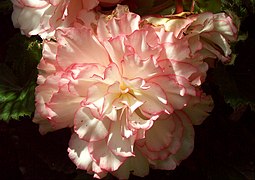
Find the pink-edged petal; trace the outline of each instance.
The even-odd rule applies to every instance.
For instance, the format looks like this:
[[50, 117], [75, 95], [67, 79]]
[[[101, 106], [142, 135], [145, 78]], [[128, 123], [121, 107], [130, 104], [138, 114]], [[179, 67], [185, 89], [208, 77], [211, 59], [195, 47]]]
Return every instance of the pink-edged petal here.
[[[170, 115], [161, 115], [154, 124], [146, 133], [145, 139], [142, 139], [138, 141], [136, 141], [136, 144], [140, 151], [147, 157], [150, 162], [159, 161], [163, 161], [173, 154], [175, 154], [178, 152], [182, 145], [182, 141], [183, 137], [184, 129], [182, 121], [176, 114], [172, 114]], [[166, 138], [164, 134], [160, 135], [160, 134], [165, 132], [167, 136]], [[157, 134], [156, 136], [154, 135]]]
[[185, 61], [178, 61], [170, 60], [166, 59], [168, 60], [162, 60], [158, 62], [158, 64], [164, 72], [164, 74], [174, 74], [178, 76], [181, 76], [187, 79], [189, 79], [189, 78], [192, 74], [197, 72], [197, 69], [193, 64], [192, 60], [190, 58], [190, 62], [185, 59]]
[[118, 65], [114, 63], [110, 63], [112, 64], [109, 64], [105, 70], [104, 75], [104, 83], [109, 84], [109, 85], [114, 83], [117, 82], [121, 82], [121, 77], [122, 79], [120, 72], [120, 67], [116, 66]]
[[100, 140], [102, 141], [91, 142], [89, 143], [88, 148], [90, 153], [92, 157], [96, 162], [100, 168], [109, 171], [116, 171], [120, 166], [120, 165], [124, 163], [124, 162], [127, 158], [126, 157], [116, 156], [116, 155], [112, 153], [107, 144], [106, 140]]
[[169, 115], [169, 119], [159, 119], [156, 121], [154, 123], [150, 130], [146, 132], [146, 144], [147, 148], [151, 151], [159, 151], [164, 149], [169, 146], [172, 141], [173, 136], [173, 132], [177, 129], [178, 131], [182, 132], [182, 128], [178, 128], [180, 127], [176, 125], [176, 121], [174, 121]]
[[225, 52], [221, 52], [223, 51], [216, 45], [212, 43], [209, 43], [205, 41], [202, 42], [203, 44], [204, 49], [210, 53], [214, 54], [215, 55], [215, 59], [217, 58], [223, 62], [223, 63], [227, 63], [231, 60], [229, 55], [228, 57], [227, 55], [227, 58], [223, 53]]
[[[120, 64], [123, 59], [125, 54], [128, 53], [129, 53], [130, 50], [126, 47], [124, 43], [125, 37], [126, 36], [117, 36], [117, 37], [109, 39], [108, 41], [104, 41], [104, 46], [107, 50], [110, 56], [112, 62], [116, 64], [118, 67], [122, 67], [121, 66]], [[118, 70], [121, 72], [122, 72], [122, 69]]]
[[224, 37], [224, 36], [218, 33], [214, 32], [209, 32], [211, 33], [205, 33], [201, 35], [201, 39], [205, 41], [210, 44], [215, 44], [213, 45], [212, 46], [216, 47], [214, 48], [223, 54], [221, 55], [228, 56], [232, 53], [231, 52], [230, 45], [229, 45], [227, 40]]
[[[140, 28], [139, 27], [140, 16], [136, 14], [129, 12], [128, 7], [126, 6], [117, 5], [116, 9], [112, 12], [112, 15], [107, 16], [109, 17], [99, 19], [98, 27], [97, 29], [97, 33], [99, 37], [99, 39], [107, 39], [111, 37], [116, 37], [120, 35], [126, 35], [130, 34], [136, 30]], [[125, 24], [129, 24], [128, 26]]]
[[77, 20], [78, 18], [79, 20], [77, 23], [76, 21], [74, 27], [78, 27], [85, 26], [89, 28], [93, 28], [93, 26], [97, 24], [97, 20], [96, 17], [97, 15], [95, 11], [89, 11], [85, 9], [83, 9], [80, 11], [79, 12], [77, 16]]
[[[147, 59], [158, 54], [159, 54], [160, 48], [156, 48], [159, 41], [159, 39], [154, 31], [149, 31], [150, 29], [148, 30], [138, 30], [134, 31], [131, 35], [127, 36], [127, 40], [125, 41], [125, 45], [130, 46], [132, 47], [138, 56], [142, 59]], [[150, 45], [150, 44], [154, 45], [152, 48]]]
[[[155, 26], [164, 26], [164, 30], [169, 32], [173, 32], [174, 36], [179, 39], [181, 39], [184, 35], [185, 30], [189, 27], [192, 22], [196, 20], [196, 16], [189, 16], [186, 18], [177, 18], [179, 17], [173, 18], [164, 18], [152, 17], [146, 18], [146, 21], [150, 23]], [[166, 42], [165, 40], [164, 42]]]
[[172, 60], [181, 61], [189, 57], [190, 57], [190, 53], [189, 44], [187, 40], [176, 40], [172, 43], [165, 43], [163, 44], [163, 48], [160, 55], [159, 59], [167, 59]]
[[74, 120], [74, 129], [77, 134], [78, 134], [79, 138], [80, 138], [88, 142], [94, 141], [98, 141], [103, 139], [109, 134], [110, 124], [111, 124], [110, 120], [106, 118], [102, 120], [99, 120], [92, 115], [90, 109], [86, 107], [82, 107], [76, 112]]
[[[54, 12], [54, 8], [49, 4], [48, 3], [44, 3], [40, 5], [39, 4], [37, 5], [42, 7], [30, 7], [25, 5], [27, 4], [22, 4], [24, 5], [20, 6], [15, 3], [14, 4], [13, 8], [14, 10], [12, 14], [12, 20], [15, 28], [20, 28], [22, 34], [29, 36], [40, 34], [43, 34], [45, 31], [43, 26], [49, 26], [48, 23], [42, 25], [41, 22], [43, 18], [48, 18], [44, 15], [46, 11], [50, 14], [52, 14]], [[48, 33], [47, 33], [42, 36], [47, 36]]]
[[[36, 87], [35, 92], [36, 110], [40, 115], [41, 117], [46, 119], [54, 116], [54, 113], [47, 105], [51, 99], [54, 93], [57, 93], [59, 89], [59, 82], [61, 82], [61, 80], [62, 72], [52, 75], [48, 76], [46, 80], [45, 79], [42, 85], [39, 81], [38, 83], [39, 85]], [[38, 76], [38, 80], [40, 77], [41, 76]]]
[[135, 54], [130, 55], [126, 56], [125, 56], [123, 61], [121, 62], [121, 66], [123, 70], [123, 76], [127, 78], [132, 79], [139, 78], [146, 79], [158, 74], [162, 73], [161, 69], [155, 65], [152, 59], [144, 60], [140, 59], [142, 58]]
[[96, 105], [96, 101], [100, 100], [99, 104], [98, 102], [99, 107], [103, 105], [103, 103], [102, 103], [104, 98], [103, 98], [106, 94], [108, 87], [106, 84], [100, 83], [94, 83], [88, 90], [86, 103], [92, 103]]
[[58, 67], [56, 60], [57, 44], [58, 43], [54, 42], [51, 41], [46, 40], [43, 42], [42, 59], [38, 65], [38, 67], [37, 68], [42, 71], [44, 72], [42, 73], [47, 73], [47, 75], [55, 73], [56, 70], [59, 70]]
[[49, 4], [47, 1], [48, 0], [11, 0], [13, 3], [19, 5], [17, 4], [24, 6], [34, 8], [40, 8], [44, 7]]
[[[107, 92], [108, 86], [102, 83], [95, 83], [97, 84], [93, 84], [88, 90], [86, 102], [87, 105], [86, 106], [90, 108], [92, 112], [93, 116], [98, 117], [96, 118], [101, 119], [105, 114], [106, 113], [111, 113], [109, 112], [112, 105], [112, 102], [116, 95], [115, 94], [111, 94], [108, 96], [107, 96]], [[107, 97], [107, 99], [105, 98]]]
[[58, 129], [68, 127], [72, 127], [74, 123], [73, 121], [75, 112], [77, 111], [83, 98], [72, 94], [68, 91], [68, 87], [67, 86], [63, 86], [58, 92], [54, 94], [49, 103], [47, 103], [47, 106], [54, 112], [52, 117], [50, 117], [50, 121], [51, 121], [54, 128]]
[[[154, 83], [160, 84], [161, 88], [165, 90], [164, 91], [167, 97], [167, 101], [169, 105], [170, 106], [174, 109], [181, 109], [185, 106], [186, 106], [190, 97], [186, 95], [189, 95], [190, 94], [186, 91], [191, 91], [192, 93], [191, 92], [192, 96], [194, 94], [195, 96], [195, 91], [193, 94], [194, 88], [193, 86], [192, 88], [188, 82], [184, 82], [187, 83], [187, 88], [184, 86], [179, 84], [179, 82], [177, 81], [175, 76], [160, 76], [155, 78], [150, 79], [151, 82], [156, 82]], [[187, 90], [190, 89], [192, 90]]]
[[[171, 154], [171, 150], [170, 152], [167, 148], [165, 149], [163, 149], [159, 151], [151, 151], [144, 145], [138, 145], [137, 147], [139, 150], [143, 155], [144, 156], [149, 160], [147, 161], [152, 161], [163, 160], [167, 159]], [[141, 143], [143, 142], [136, 141], [139, 142], [135, 144]], [[142, 138], [140, 141], [143, 140]]]
[[65, 79], [66, 78], [70, 80], [69, 86], [69, 90], [73, 93], [83, 97], [85, 97], [88, 95], [88, 91], [89, 87], [93, 86], [93, 85], [102, 80], [103, 73], [105, 68], [97, 64], [76, 64], [70, 68], [65, 75]]
[[164, 91], [158, 84], [150, 82], [151, 83], [147, 83], [144, 85], [144, 89], [140, 91], [142, 93], [140, 94], [136, 94], [137, 99], [143, 101], [144, 101], [144, 104], [139, 108], [143, 111], [149, 114], [156, 115], [162, 112], [166, 112], [168, 113], [172, 112], [172, 109], [169, 105], [168, 107], [167, 97]]
[[218, 13], [213, 15], [214, 23], [214, 30], [221, 33], [227, 40], [232, 41], [236, 41], [237, 37], [238, 29], [238, 24], [234, 24], [234, 22], [232, 18], [225, 13]]
[[76, 133], [73, 133], [69, 142], [69, 149], [68, 147], [69, 158], [74, 162], [77, 167], [77, 168], [87, 170], [89, 171], [92, 167], [93, 160], [90, 155], [88, 151], [88, 142], [85, 141], [80, 139]]
[[89, 173], [95, 174], [94, 175], [94, 177], [98, 178], [102, 178], [107, 175], [107, 172], [99, 167], [93, 160], [88, 150], [88, 144], [87, 142], [80, 139], [77, 134], [73, 133], [69, 142], [68, 153], [69, 153], [69, 157], [74, 163], [77, 167], [79, 169], [85, 170]]
[[57, 55], [57, 60], [60, 65], [63, 69], [65, 69], [71, 65], [77, 63], [98, 63], [102, 65], [107, 65], [109, 64], [109, 60], [108, 55], [106, 51], [97, 39], [88, 28], [66, 28], [64, 29], [58, 29], [56, 33], [56, 36], [59, 43], [60, 44], [58, 48]]
[[192, 153], [194, 146], [194, 130], [190, 120], [186, 115], [186, 114], [181, 111], [176, 111], [174, 115], [175, 117], [173, 118], [178, 119], [180, 119], [182, 122], [184, 128], [183, 132], [183, 136], [181, 144], [181, 146], [176, 153], [170, 155], [167, 159], [163, 160], [157, 160], [151, 161], [149, 162], [153, 165], [150, 167], [157, 169], [167, 170], [171, 170], [175, 169], [177, 165], [179, 165], [181, 161], [185, 159]]
[[194, 55], [195, 53], [203, 48], [200, 37], [198, 34], [197, 36], [193, 36], [188, 39], [188, 41], [190, 45], [190, 48], [189, 46], [191, 53], [191, 55]]
[[123, 157], [127, 157], [134, 156], [134, 148], [135, 136], [132, 136], [128, 138], [122, 136], [120, 131], [121, 125], [120, 121], [117, 121], [111, 124], [111, 128], [109, 131], [109, 135], [107, 140], [107, 144], [111, 151], [117, 156]]
[[127, 118], [128, 118], [128, 125], [131, 129], [140, 130], [140, 129], [145, 131], [149, 129], [150, 129], [153, 124], [154, 120], [153, 118], [149, 119], [150, 118], [145, 117], [139, 109], [138, 109], [134, 112], [129, 114]]

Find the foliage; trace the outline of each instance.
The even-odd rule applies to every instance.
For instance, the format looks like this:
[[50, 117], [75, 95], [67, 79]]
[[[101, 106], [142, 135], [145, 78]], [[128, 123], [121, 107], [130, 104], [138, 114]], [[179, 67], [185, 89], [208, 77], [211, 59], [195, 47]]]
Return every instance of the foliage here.
[[0, 119], [7, 121], [14, 119], [18, 120], [20, 116], [31, 116], [34, 110], [34, 90], [36, 85], [37, 71], [36, 67], [38, 63], [41, 56], [41, 48], [38, 41], [34, 38], [27, 38], [24, 36], [18, 34], [8, 41], [8, 45], [7, 54], [4, 63], [0, 63]]

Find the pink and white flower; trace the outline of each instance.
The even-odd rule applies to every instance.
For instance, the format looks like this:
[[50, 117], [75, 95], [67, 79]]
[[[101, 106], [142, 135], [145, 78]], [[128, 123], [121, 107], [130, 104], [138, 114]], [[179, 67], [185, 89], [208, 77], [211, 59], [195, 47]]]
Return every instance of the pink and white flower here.
[[[55, 32], [56, 41], [44, 40], [43, 45], [43, 56], [39, 65], [38, 85], [36, 89], [36, 114], [33, 121], [39, 124], [41, 134], [67, 127], [73, 128], [73, 134], [70, 140], [68, 151], [70, 159], [76, 164], [77, 168], [86, 170], [97, 178], [101, 178], [111, 173], [121, 179], [128, 179], [130, 172], [142, 177], [147, 175], [150, 168], [169, 170], [175, 169], [177, 165], [191, 154], [194, 144], [194, 132], [193, 125], [201, 124], [213, 107], [212, 98], [203, 93], [200, 86], [204, 81], [208, 67], [205, 58], [212, 58], [221, 57], [218, 53], [225, 57], [225, 53], [217, 49], [209, 49], [209, 45], [219, 43], [212, 40], [206, 45], [210, 37], [203, 34], [212, 33], [214, 37], [223, 37], [231, 40], [231, 33], [224, 31], [232, 26], [225, 22], [226, 28], [220, 30], [217, 19], [222, 19], [221, 15], [213, 17], [213, 28], [208, 30], [206, 21], [199, 18], [207, 18], [210, 14], [199, 17], [192, 15], [191, 20], [185, 25], [180, 25], [179, 29], [168, 30], [161, 24], [156, 24], [148, 20], [141, 19], [139, 15], [129, 12], [126, 6], [119, 5], [111, 15], [101, 15], [96, 18], [90, 18], [89, 21], [93, 22], [93, 28], [86, 26], [87, 17], [79, 16], [80, 20], [75, 27], [59, 28]], [[199, 43], [191, 43], [196, 39]], [[206, 26], [200, 27], [200, 24], [206, 24]]]
[[230, 60], [231, 51], [229, 43], [236, 41], [238, 29], [233, 22], [231, 17], [223, 13], [214, 14], [210, 12], [204, 12], [206, 13], [186, 15], [188, 17], [173, 16], [160, 18], [154, 17], [149, 17], [145, 20], [160, 30], [159, 32], [160, 34], [164, 30], [174, 34], [175, 37], [179, 39], [188, 39], [190, 49], [192, 54], [194, 55], [198, 53], [203, 55], [203, 59], [209, 58], [214, 59], [218, 59], [225, 63], [229, 62]]
[[101, 3], [104, 5], [109, 5], [116, 4], [120, 2], [119, 0], [11, 0], [13, 4], [13, 10], [12, 19], [14, 27], [20, 28], [22, 34], [24, 34], [27, 36], [40, 35], [42, 39], [48, 38], [48, 39], [53, 37], [56, 29], [60, 27], [67, 27], [72, 26], [76, 21], [76, 19], [82, 11], [88, 12], [97, 6]]

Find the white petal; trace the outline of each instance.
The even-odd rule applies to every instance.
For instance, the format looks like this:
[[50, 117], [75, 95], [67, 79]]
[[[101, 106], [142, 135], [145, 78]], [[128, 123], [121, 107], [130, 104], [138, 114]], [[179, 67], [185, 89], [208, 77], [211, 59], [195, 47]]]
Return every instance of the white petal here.
[[110, 120], [106, 118], [101, 120], [99, 120], [92, 115], [90, 109], [86, 107], [82, 107], [76, 112], [74, 122], [75, 128], [74, 126], [75, 131], [79, 136], [82, 139], [89, 142], [94, 141], [102, 140], [103, 139], [109, 134], [109, 130], [111, 122]]

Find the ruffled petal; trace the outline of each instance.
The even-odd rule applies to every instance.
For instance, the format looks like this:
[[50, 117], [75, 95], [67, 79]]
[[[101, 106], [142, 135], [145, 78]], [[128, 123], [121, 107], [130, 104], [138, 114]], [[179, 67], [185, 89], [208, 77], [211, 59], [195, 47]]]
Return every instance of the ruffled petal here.
[[110, 149], [116, 156], [127, 157], [134, 156], [134, 148], [135, 136], [132, 136], [128, 138], [122, 136], [120, 131], [121, 125], [120, 121], [116, 121], [115, 123], [112, 123], [111, 128], [109, 132], [109, 136], [107, 140], [107, 144]]
[[80, 63], [98, 63], [102, 65], [107, 65], [109, 64], [109, 60], [108, 55], [106, 51], [102, 46], [95, 36], [91, 33], [91, 31], [85, 28], [69, 28], [65, 29], [61, 29], [57, 30], [56, 35], [59, 44], [57, 56], [57, 60], [60, 66], [64, 69], [68, 67], [73, 64]]
[[106, 176], [107, 174], [107, 172], [99, 167], [96, 163], [92, 158], [88, 150], [88, 144], [87, 142], [80, 139], [77, 134], [73, 133], [69, 142], [68, 153], [69, 153], [69, 157], [74, 163], [77, 167], [79, 169], [85, 170], [89, 173], [95, 174], [94, 175], [94, 177], [100, 179]]
[[79, 138], [84, 140], [88, 142], [97, 141], [101, 140], [105, 138], [108, 136], [111, 122], [110, 121], [110, 120], [106, 118], [102, 120], [99, 120], [92, 115], [90, 109], [86, 107], [82, 107], [76, 112], [74, 122], [74, 128], [75, 132], [79, 135]]
[[140, 16], [136, 14], [132, 13], [130, 13], [127, 6], [125, 6], [117, 5], [116, 9], [113, 11], [111, 15], [104, 17], [100, 18], [98, 24], [97, 32], [99, 39], [103, 40], [106, 39], [113, 37], [113, 38], [121, 35], [126, 35], [130, 34], [136, 30], [140, 28], [139, 27]]
[[74, 120], [75, 111], [79, 108], [80, 104], [83, 99], [83, 98], [72, 94], [68, 91], [67, 86], [63, 86], [60, 90], [53, 95], [51, 99], [47, 104], [48, 108], [50, 108], [52, 112], [53, 112], [51, 117], [50, 118], [52, 125], [55, 129], [61, 129], [67, 127], [72, 127], [74, 124]]
[[183, 110], [189, 117], [192, 122], [192, 124], [196, 125], [200, 125], [209, 115], [209, 113], [213, 110], [214, 104], [211, 96], [206, 96], [203, 94], [202, 93], [201, 97], [192, 97], [192, 98], [189, 102], [189, 103]]
[[100, 140], [102, 141], [90, 142], [88, 145], [89, 152], [100, 168], [110, 172], [115, 171], [120, 167], [120, 165], [124, 163], [124, 162], [127, 158], [126, 157], [118, 156], [117, 156], [111, 152], [111, 151], [107, 145], [107, 144], [106, 140]]
[[117, 171], [112, 172], [113, 175], [120, 179], [128, 179], [130, 174], [136, 175], [134, 176], [144, 177], [149, 174], [149, 163], [147, 160], [141, 153], [137, 148], [134, 149], [135, 153], [135, 156], [133, 157], [128, 158], [118, 169]]
[[171, 170], [175, 169], [177, 165], [179, 165], [181, 161], [185, 159], [192, 153], [194, 146], [194, 131], [193, 127], [189, 118], [186, 114], [181, 111], [176, 111], [174, 117], [176, 119], [180, 119], [182, 123], [184, 128], [183, 132], [183, 136], [181, 144], [181, 146], [176, 153], [170, 155], [167, 159], [163, 160], [161, 160], [151, 161], [152, 165], [152, 168], [160, 169], [165, 170]]

